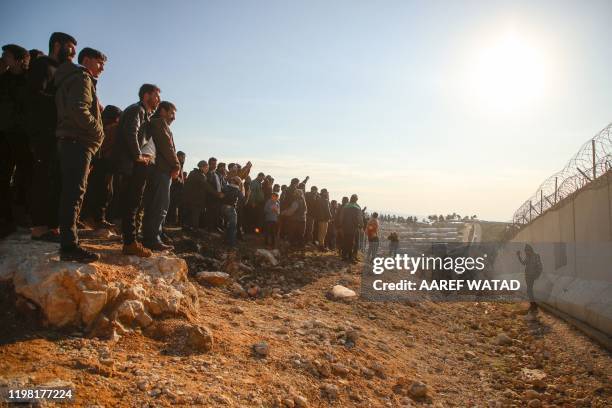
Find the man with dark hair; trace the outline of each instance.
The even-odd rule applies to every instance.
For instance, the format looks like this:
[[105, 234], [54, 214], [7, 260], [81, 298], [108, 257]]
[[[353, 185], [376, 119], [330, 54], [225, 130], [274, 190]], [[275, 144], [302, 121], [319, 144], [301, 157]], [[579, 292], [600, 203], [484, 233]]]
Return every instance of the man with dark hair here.
[[[305, 193], [305, 197], [307, 209], [306, 225], [305, 236], [305, 242], [309, 243], [313, 242], [315, 237], [313, 235], [315, 220], [315, 215], [317, 207], [317, 203], [319, 198], [318, 192], [318, 188], [316, 186], [312, 186], [310, 192]], [[305, 183], [304, 186], [305, 189]]]
[[306, 223], [306, 204], [303, 190], [299, 189], [293, 189], [294, 198], [291, 203], [281, 214], [285, 217], [283, 221], [287, 223], [287, 231], [290, 243], [294, 246], [302, 249], [304, 245], [304, 235]]
[[91, 48], [84, 48], [79, 54], [78, 59], [79, 65], [67, 62], [59, 66], [55, 77], [57, 114], [58, 122], [56, 133], [59, 140], [58, 144], [62, 181], [60, 201], [60, 259], [65, 261], [92, 262], [100, 259], [98, 255], [79, 246], [77, 231], [77, 222], [87, 185], [87, 176], [92, 158], [101, 145], [104, 137], [100, 107], [96, 92], [97, 79], [104, 69], [106, 58], [101, 52]]
[[379, 246], [379, 238], [378, 234], [380, 226], [378, 218], [378, 213], [374, 212], [371, 217], [368, 221], [366, 227], [366, 232], [368, 240], [368, 253], [366, 258], [368, 262], [372, 262], [377, 255], [378, 250]]
[[57, 112], [55, 104], [55, 85], [54, 80], [56, 71], [59, 65], [67, 62], [71, 62], [75, 55], [77, 42], [71, 35], [56, 32], [51, 35], [49, 42], [49, 56], [40, 56], [31, 62], [27, 81], [28, 105], [27, 110], [28, 140], [33, 158], [32, 177], [32, 193], [31, 208], [32, 228], [31, 233], [32, 239], [59, 242], [58, 219], [59, 198], [61, 187], [61, 176], [58, 158], [57, 139], [55, 134], [57, 123]]
[[160, 104], [149, 125], [149, 133], [155, 147], [154, 165], [151, 170], [146, 184], [144, 196], [143, 245], [150, 250], [157, 251], [172, 249], [172, 246], [164, 244], [161, 239], [162, 229], [170, 201], [170, 189], [171, 181], [177, 178], [182, 169], [177, 155], [173, 137], [170, 126], [175, 119], [176, 107], [170, 102], [163, 100]]
[[349, 203], [349, 198], [345, 196], [342, 198], [341, 203], [337, 209], [335, 217], [334, 222], [336, 229], [336, 244], [341, 254], [343, 253], [344, 243], [344, 239], [342, 225], [342, 217], [345, 206]]
[[337, 234], [335, 221], [336, 219], [336, 214], [338, 210], [338, 204], [336, 200], [331, 200], [330, 205], [330, 213], [331, 217], [328, 223], [327, 234], [325, 240], [325, 246], [332, 251], [336, 249], [336, 242]]
[[[217, 195], [210, 194], [208, 198], [206, 212], [208, 230], [215, 233], [220, 222], [219, 220], [221, 216], [221, 202]], [[219, 175], [216, 170], [217, 168], [217, 160], [214, 156], [208, 159], [209, 168], [207, 176], [209, 182], [217, 193], [221, 193], [223, 186]]]
[[170, 202], [166, 219], [166, 223], [170, 225], [180, 225], [182, 222], [182, 196], [185, 179], [183, 171], [186, 155], [184, 152], [180, 151], [176, 153], [180, 164], [180, 171], [178, 176], [174, 179], [172, 181], [170, 189]]
[[316, 240], [320, 250], [325, 250], [325, 240], [328, 232], [328, 228], [329, 222], [332, 216], [330, 208], [329, 195], [327, 189], [323, 188], [320, 195], [318, 200], [316, 202], [316, 208], [314, 216], [317, 224], [317, 240]]
[[343, 235], [343, 244], [342, 259], [346, 261], [353, 262], [357, 262], [357, 254], [359, 243], [359, 230], [363, 228], [363, 217], [361, 209], [357, 203], [358, 199], [358, 195], [354, 194], [350, 197], [350, 202], [343, 207], [342, 214], [342, 220], [341, 224]]
[[28, 67], [29, 55], [26, 49], [14, 44], [9, 44], [2, 47], [2, 60], [9, 70], [0, 74], [0, 195], [1, 199], [0, 220], [0, 237], [15, 230], [15, 222], [12, 211], [13, 198], [11, 192], [11, 180], [13, 180], [16, 202], [26, 210], [28, 206], [28, 194], [31, 181], [31, 156], [27, 142], [26, 127], [26, 75]]
[[87, 192], [85, 196], [84, 206], [84, 213], [91, 218], [96, 228], [111, 228], [115, 226], [108, 221], [108, 208], [111, 202], [113, 195], [113, 175], [112, 152], [119, 120], [122, 112], [120, 108], [112, 105], [107, 105], [102, 112], [102, 120], [105, 137], [101, 147], [93, 159], [92, 164], [92, 169], [89, 175]]
[[254, 228], [261, 232], [263, 221], [263, 214], [265, 202], [262, 183], [265, 177], [264, 173], [260, 172], [255, 179], [250, 182], [250, 193], [247, 205], [247, 224], [246, 228], [249, 232], [253, 232]]
[[30, 58], [30, 64], [37, 58], [45, 55], [43, 51], [36, 49], [31, 49], [28, 51]]
[[198, 167], [193, 169], [189, 174], [186, 180], [183, 193], [183, 199], [185, 210], [185, 218], [183, 221], [183, 227], [189, 230], [198, 230], [200, 223], [200, 215], [205, 211], [209, 196], [214, 196], [221, 197], [222, 193], [217, 192], [207, 179], [207, 174], [209, 170], [209, 164], [204, 159], [198, 163]]
[[127, 255], [134, 255], [142, 257], [150, 257], [152, 252], [136, 241], [136, 218], [142, 200], [147, 178], [150, 170], [150, 156], [143, 154], [142, 149], [151, 137], [146, 133], [152, 115], [160, 104], [160, 90], [157, 86], [150, 84], [143, 84], [138, 93], [140, 100], [125, 109], [119, 121], [117, 132], [117, 138], [113, 153], [117, 174], [121, 177], [120, 186], [120, 203], [122, 223], [123, 253]]
[[236, 208], [244, 199], [242, 184], [242, 180], [237, 175], [228, 180], [227, 184], [223, 187], [222, 210], [227, 223], [226, 228], [226, 242], [230, 247], [234, 247], [236, 244], [237, 230], [237, 213]]

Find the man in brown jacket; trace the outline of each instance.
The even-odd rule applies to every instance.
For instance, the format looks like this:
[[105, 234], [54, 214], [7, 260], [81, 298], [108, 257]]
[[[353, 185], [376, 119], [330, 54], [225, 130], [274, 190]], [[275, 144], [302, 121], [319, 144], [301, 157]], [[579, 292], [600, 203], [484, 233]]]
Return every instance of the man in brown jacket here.
[[99, 51], [91, 48], [84, 48], [78, 55], [79, 66], [67, 61], [58, 68], [55, 77], [56, 92], [55, 99], [57, 110], [57, 133], [62, 183], [60, 202], [60, 259], [64, 261], [91, 262], [98, 260], [100, 256], [79, 246], [76, 223], [86, 189], [88, 172], [92, 158], [102, 143], [104, 136], [99, 102], [96, 93], [97, 79], [104, 69], [106, 56]]
[[169, 128], [175, 117], [176, 107], [168, 101], [162, 101], [152, 119], [149, 125], [148, 132], [155, 147], [155, 165], [148, 177], [144, 195], [143, 242], [145, 247], [155, 251], [172, 250], [172, 246], [164, 244], [161, 239], [162, 229], [169, 206], [171, 180], [177, 178], [181, 170], [181, 166], [177, 156], [172, 133]]

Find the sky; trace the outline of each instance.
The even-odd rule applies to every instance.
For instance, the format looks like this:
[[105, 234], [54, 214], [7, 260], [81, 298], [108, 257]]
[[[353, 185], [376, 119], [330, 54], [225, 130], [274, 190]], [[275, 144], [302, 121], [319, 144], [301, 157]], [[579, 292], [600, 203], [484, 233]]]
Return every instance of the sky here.
[[449, 214], [478, 215], [481, 219], [507, 221], [544, 179], [562, 168], [581, 145], [612, 121], [612, 30], [610, 1], [343, 1], [129, 1], [25, 1], [5, 3], [0, 18], [0, 41], [47, 51], [49, 35], [56, 30], [76, 36], [79, 50], [87, 45], [105, 52], [109, 59], [97, 85], [101, 102], [124, 108], [137, 101], [138, 87], [146, 81], [160, 86], [163, 98], [177, 105], [177, 118], [172, 127], [177, 147], [187, 153], [187, 170], [199, 161], [214, 156], [225, 163], [253, 161], [253, 171], [272, 174], [278, 183], [287, 185], [291, 178], [310, 176], [311, 185], [329, 189], [332, 199], [356, 193], [368, 209], [407, 215]]

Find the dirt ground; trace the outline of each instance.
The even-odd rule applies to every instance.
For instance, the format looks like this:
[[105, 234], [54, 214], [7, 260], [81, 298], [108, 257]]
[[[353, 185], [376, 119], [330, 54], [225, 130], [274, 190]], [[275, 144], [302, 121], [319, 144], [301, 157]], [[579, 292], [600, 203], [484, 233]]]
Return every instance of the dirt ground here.
[[[460, 303], [376, 303], [357, 298], [347, 303], [328, 299], [325, 294], [337, 283], [359, 292], [361, 266], [343, 263], [334, 252], [318, 252], [310, 248], [304, 251], [283, 251], [278, 267], [254, 270], [242, 278], [243, 285], [258, 286], [256, 297], [241, 298], [231, 288], [198, 286], [200, 309], [198, 320], [212, 330], [215, 342], [211, 353], [191, 353], [169, 339], [154, 340], [137, 331], [109, 341], [86, 338], [81, 332], [42, 329], [34, 317], [25, 317], [16, 308], [9, 288], [3, 287], [0, 304], [0, 385], [16, 382], [36, 387], [58, 379], [73, 387], [75, 400], [66, 405], [89, 407], [197, 406], [264, 407], [362, 406], [367, 407], [433, 406], [446, 407], [527, 406], [604, 407], [612, 405], [611, 388], [612, 363], [609, 353], [564, 322], [542, 311], [533, 320], [525, 315], [526, 304]], [[177, 251], [187, 259], [192, 273], [203, 259], [196, 252], [215, 260], [223, 251], [214, 238], [182, 237], [177, 242]], [[241, 246], [253, 248], [261, 244], [253, 239]], [[119, 250], [117, 242], [106, 249]]]

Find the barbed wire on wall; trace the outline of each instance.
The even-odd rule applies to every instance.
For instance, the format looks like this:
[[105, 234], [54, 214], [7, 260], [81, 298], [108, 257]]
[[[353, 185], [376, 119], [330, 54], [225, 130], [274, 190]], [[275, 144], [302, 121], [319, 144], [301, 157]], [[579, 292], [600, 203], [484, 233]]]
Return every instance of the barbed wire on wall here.
[[612, 169], [612, 122], [594, 137], [582, 145], [577, 154], [568, 162], [564, 168], [544, 181], [532, 196], [519, 207], [513, 216], [513, 224], [525, 224], [529, 223], [562, 200]]

